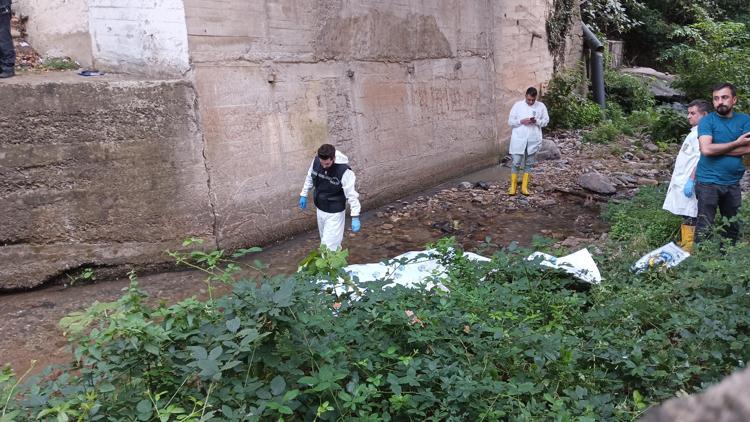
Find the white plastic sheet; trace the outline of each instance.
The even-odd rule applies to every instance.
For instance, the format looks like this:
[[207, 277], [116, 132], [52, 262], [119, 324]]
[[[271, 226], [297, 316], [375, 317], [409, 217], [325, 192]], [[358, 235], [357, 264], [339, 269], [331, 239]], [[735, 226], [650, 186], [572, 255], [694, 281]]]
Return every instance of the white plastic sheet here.
[[[352, 280], [356, 280], [360, 283], [378, 280], [392, 281], [383, 288], [399, 285], [411, 288], [422, 288], [429, 290], [437, 288], [448, 292], [448, 288], [439, 281], [446, 277], [446, 269], [438, 260], [438, 252], [433, 249], [422, 251], [410, 251], [383, 263], [354, 264], [343, 268], [348, 273]], [[352, 292], [353, 288], [340, 279], [337, 283], [323, 282], [325, 287], [333, 289], [336, 295]], [[469, 252], [463, 254], [470, 260], [477, 262], [487, 262], [491, 259]], [[406, 264], [400, 263], [409, 260]]]
[[548, 254], [536, 251], [530, 255], [527, 260], [532, 261], [541, 257], [540, 265], [544, 267], [555, 269], [559, 269], [585, 282], [593, 284], [599, 284], [602, 279], [598, 268], [591, 255], [588, 250], [584, 248], [572, 254], [557, 258]]
[[690, 256], [690, 254], [672, 242], [669, 243], [652, 251], [643, 256], [632, 266], [632, 270], [638, 273], [642, 272], [650, 268], [661, 267], [671, 268], [677, 265]]

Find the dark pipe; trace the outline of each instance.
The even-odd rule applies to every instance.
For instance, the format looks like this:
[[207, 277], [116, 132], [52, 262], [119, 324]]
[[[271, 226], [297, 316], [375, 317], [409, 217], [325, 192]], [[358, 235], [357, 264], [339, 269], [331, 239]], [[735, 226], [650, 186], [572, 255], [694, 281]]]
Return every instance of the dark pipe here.
[[606, 108], [606, 104], [604, 82], [604, 62], [603, 58], [604, 46], [595, 35], [588, 27], [586, 24], [582, 25], [585, 44], [591, 51], [591, 59], [590, 63], [591, 67], [591, 76], [594, 99], [599, 104], [602, 109]]

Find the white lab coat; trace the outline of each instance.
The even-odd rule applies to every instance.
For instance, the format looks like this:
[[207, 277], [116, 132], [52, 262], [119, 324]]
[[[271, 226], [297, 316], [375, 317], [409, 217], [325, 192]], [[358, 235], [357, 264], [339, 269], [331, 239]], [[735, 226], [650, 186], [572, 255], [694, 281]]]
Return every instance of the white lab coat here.
[[[524, 99], [515, 103], [512, 108], [508, 119], [508, 123], [512, 128], [511, 139], [509, 151], [510, 154], [533, 154], [537, 152], [542, 143], [542, 132], [541, 128], [546, 126], [549, 122], [549, 116], [545, 105], [537, 100], [532, 106], [528, 105]], [[520, 123], [521, 119], [536, 117], [536, 124], [528, 125], [524, 125]]]
[[697, 131], [697, 126], [694, 126], [686, 137], [678, 154], [675, 162], [675, 166], [663, 206], [664, 209], [676, 215], [692, 217], [697, 217], [697, 200], [694, 193], [690, 198], [684, 196], [683, 189], [693, 170], [696, 167], [700, 157], [700, 152]]
[[[336, 250], [340, 248], [343, 238], [345, 226], [345, 210], [338, 213], [328, 213], [318, 209], [316, 213], [319, 232], [321, 239], [321, 244], [325, 244], [330, 250]], [[358, 199], [359, 195], [355, 189], [356, 176], [352, 170], [348, 169], [344, 173], [341, 180], [342, 188], [347, 199], [350, 209], [350, 215], [353, 217], [358, 217], [362, 208]], [[312, 173], [314, 158], [307, 173], [307, 175], [300, 196], [307, 197], [309, 190], [313, 188]], [[348, 157], [337, 150], [334, 162], [340, 164], [348, 164]]]

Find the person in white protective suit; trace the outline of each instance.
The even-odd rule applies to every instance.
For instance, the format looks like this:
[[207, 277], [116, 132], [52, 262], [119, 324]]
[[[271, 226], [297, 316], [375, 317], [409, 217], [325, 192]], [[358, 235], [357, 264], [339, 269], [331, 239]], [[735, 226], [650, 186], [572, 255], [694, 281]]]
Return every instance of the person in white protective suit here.
[[299, 207], [304, 210], [307, 205], [307, 194], [312, 187], [314, 203], [317, 209], [317, 222], [322, 245], [331, 250], [340, 249], [343, 238], [345, 226], [345, 214], [347, 201], [350, 207], [351, 221], [351, 228], [353, 232], [358, 232], [361, 227], [359, 216], [361, 207], [355, 187], [356, 176], [348, 164], [348, 158], [329, 144], [323, 144], [319, 149], [309, 168], [299, 199]]
[[535, 156], [542, 144], [542, 130], [549, 122], [549, 116], [545, 105], [537, 100], [538, 91], [533, 87], [529, 87], [526, 92], [525, 99], [515, 103], [510, 112], [508, 123], [512, 128], [509, 152], [512, 158], [512, 165], [511, 182], [508, 195], [517, 195], [518, 171], [523, 171], [521, 189], [522, 195], [529, 195], [530, 173], [535, 162]]
[[681, 236], [679, 246], [688, 252], [692, 252], [694, 242], [696, 218], [698, 213], [697, 200], [695, 194], [695, 172], [700, 156], [698, 133], [698, 122], [709, 113], [709, 103], [703, 100], [695, 100], [688, 104], [687, 120], [692, 127], [690, 132], [685, 138], [677, 157], [669, 186], [662, 208], [683, 218], [683, 223], [680, 230]]

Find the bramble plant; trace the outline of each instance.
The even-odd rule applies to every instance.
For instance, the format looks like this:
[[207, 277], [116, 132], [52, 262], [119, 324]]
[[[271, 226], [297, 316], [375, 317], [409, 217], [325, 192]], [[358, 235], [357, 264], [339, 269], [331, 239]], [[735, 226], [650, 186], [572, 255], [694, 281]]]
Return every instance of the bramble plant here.
[[664, 199], [666, 191], [666, 185], [654, 187], [642, 187], [633, 199], [622, 203], [610, 203], [603, 214], [604, 219], [611, 224], [609, 235], [612, 239], [632, 244], [638, 249], [646, 251], [665, 244], [674, 238], [677, 233], [681, 220], [680, 218], [662, 209]]
[[[603, 246], [605, 259], [597, 259], [605, 280], [598, 286], [585, 285], [557, 271], [545, 271], [525, 259], [530, 251], [514, 248], [499, 251], [488, 263], [472, 263], [450, 238], [431, 245], [447, 270], [443, 283], [450, 291], [383, 287], [385, 280], [364, 284], [368, 293], [357, 300], [335, 296], [321, 289], [321, 276], [339, 277], [341, 258], [312, 257], [314, 272], [256, 280], [240, 278], [230, 294], [203, 302], [191, 298], [172, 305], [149, 301], [132, 274], [131, 283], [117, 302], [96, 305], [61, 321], [73, 348], [73, 362], [19, 383], [7, 369], [0, 373], [0, 420], [185, 421], [288, 420], [334, 421], [343, 420], [635, 420], [649, 406], [680, 392], [694, 393], [744, 365], [750, 350], [750, 286], [750, 248], [744, 243], [719, 254], [705, 247], [675, 270], [654, 270], [638, 275], [630, 271], [633, 250], [618, 241]], [[658, 190], [645, 190], [648, 201], [637, 198], [626, 207], [654, 209]], [[206, 258], [199, 264], [221, 271], [218, 261]], [[641, 214], [641, 219], [657, 219], [651, 211]]]

